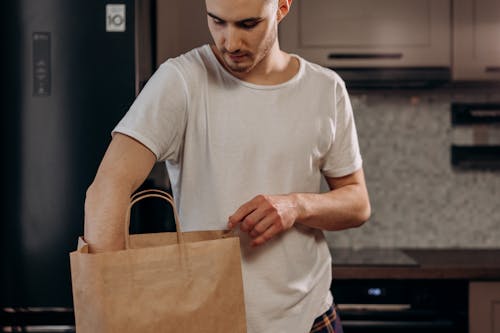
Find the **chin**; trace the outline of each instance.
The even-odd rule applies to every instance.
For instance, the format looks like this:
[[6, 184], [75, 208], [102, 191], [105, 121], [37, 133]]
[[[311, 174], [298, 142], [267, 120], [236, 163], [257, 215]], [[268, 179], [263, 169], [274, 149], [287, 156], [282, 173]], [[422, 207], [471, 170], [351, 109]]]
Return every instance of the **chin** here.
[[248, 65], [239, 66], [229, 62], [225, 61], [226, 67], [230, 69], [232, 72], [239, 73], [246, 73], [251, 71], [254, 66], [252, 65], [254, 64]]
[[229, 68], [232, 72], [239, 73], [247, 73], [251, 71], [252, 67], [235, 67], [229, 66]]

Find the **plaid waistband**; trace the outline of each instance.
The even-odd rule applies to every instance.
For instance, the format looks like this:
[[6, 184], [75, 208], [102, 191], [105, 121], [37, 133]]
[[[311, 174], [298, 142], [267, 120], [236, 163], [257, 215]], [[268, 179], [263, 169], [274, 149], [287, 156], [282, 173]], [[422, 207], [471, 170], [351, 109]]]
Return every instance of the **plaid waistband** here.
[[335, 309], [332, 307], [322, 315], [316, 318], [311, 329], [310, 333], [335, 333], [335, 327], [336, 313]]

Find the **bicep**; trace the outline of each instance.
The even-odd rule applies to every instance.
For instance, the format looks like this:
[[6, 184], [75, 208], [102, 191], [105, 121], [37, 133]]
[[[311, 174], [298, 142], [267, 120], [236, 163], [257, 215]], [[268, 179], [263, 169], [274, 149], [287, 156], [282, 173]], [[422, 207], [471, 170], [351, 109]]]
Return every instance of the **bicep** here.
[[349, 185], [358, 185], [365, 189], [366, 189], [366, 186], [364, 174], [362, 167], [356, 171], [348, 175], [341, 177], [325, 177], [326, 182], [329, 186], [330, 190], [334, 190]]
[[126, 185], [130, 186], [132, 191], [141, 185], [151, 170], [156, 160], [156, 156], [147, 148], [142, 144], [129, 136], [119, 133], [115, 133], [111, 142], [104, 156], [97, 173], [96, 180], [103, 179], [101, 180], [111, 179], [119, 181], [122, 185]]

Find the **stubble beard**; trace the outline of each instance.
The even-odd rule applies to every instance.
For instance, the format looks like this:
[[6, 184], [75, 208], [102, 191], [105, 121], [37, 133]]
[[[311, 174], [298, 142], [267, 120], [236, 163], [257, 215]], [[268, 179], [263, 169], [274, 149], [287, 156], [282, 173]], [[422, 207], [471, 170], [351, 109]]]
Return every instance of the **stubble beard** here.
[[[265, 40], [262, 47], [260, 53], [259, 50], [256, 54], [246, 51], [242, 52], [245, 56], [244, 60], [242, 63], [233, 61], [230, 57], [231, 53], [224, 49], [222, 51], [222, 58], [226, 67], [232, 72], [237, 73], [248, 73], [252, 71], [270, 52], [276, 40], [277, 36], [277, 30], [275, 29]], [[235, 53], [238, 54], [239, 52]]]
[[243, 61], [241, 62], [234, 61], [230, 58], [231, 54], [225, 50], [224, 49], [222, 58], [227, 69], [228, 68], [231, 72], [240, 73], [246, 73], [251, 71], [251, 70], [255, 65], [254, 58], [253, 54], [249, 52], [245, 52], [245, 55]]

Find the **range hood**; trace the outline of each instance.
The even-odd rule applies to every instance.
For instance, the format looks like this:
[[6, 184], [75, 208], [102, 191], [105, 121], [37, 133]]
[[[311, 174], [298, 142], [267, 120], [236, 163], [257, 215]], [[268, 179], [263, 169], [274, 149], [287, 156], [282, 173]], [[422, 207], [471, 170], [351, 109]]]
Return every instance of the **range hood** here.
[[331, 68], [341, 76], [349, 88], [425, 88], [438, 86], [450, 82], [451, 78], [451, 72], [449, 67], [412, 67], [402, 68], [404, 67], [384, 68], [371, 67], [365, 68], [341, 68]]
[[297, 54], [310, 61], [334, 70], [352, 87], [419, 87], [440, 84], [451, 80], [451, 9], [449, 0], [406, 0], [402, 1], [384, 0], [334, 0], [315, 0], [313, 1], [298, 1], [280, 25], [280, 46], [286, 51]]

